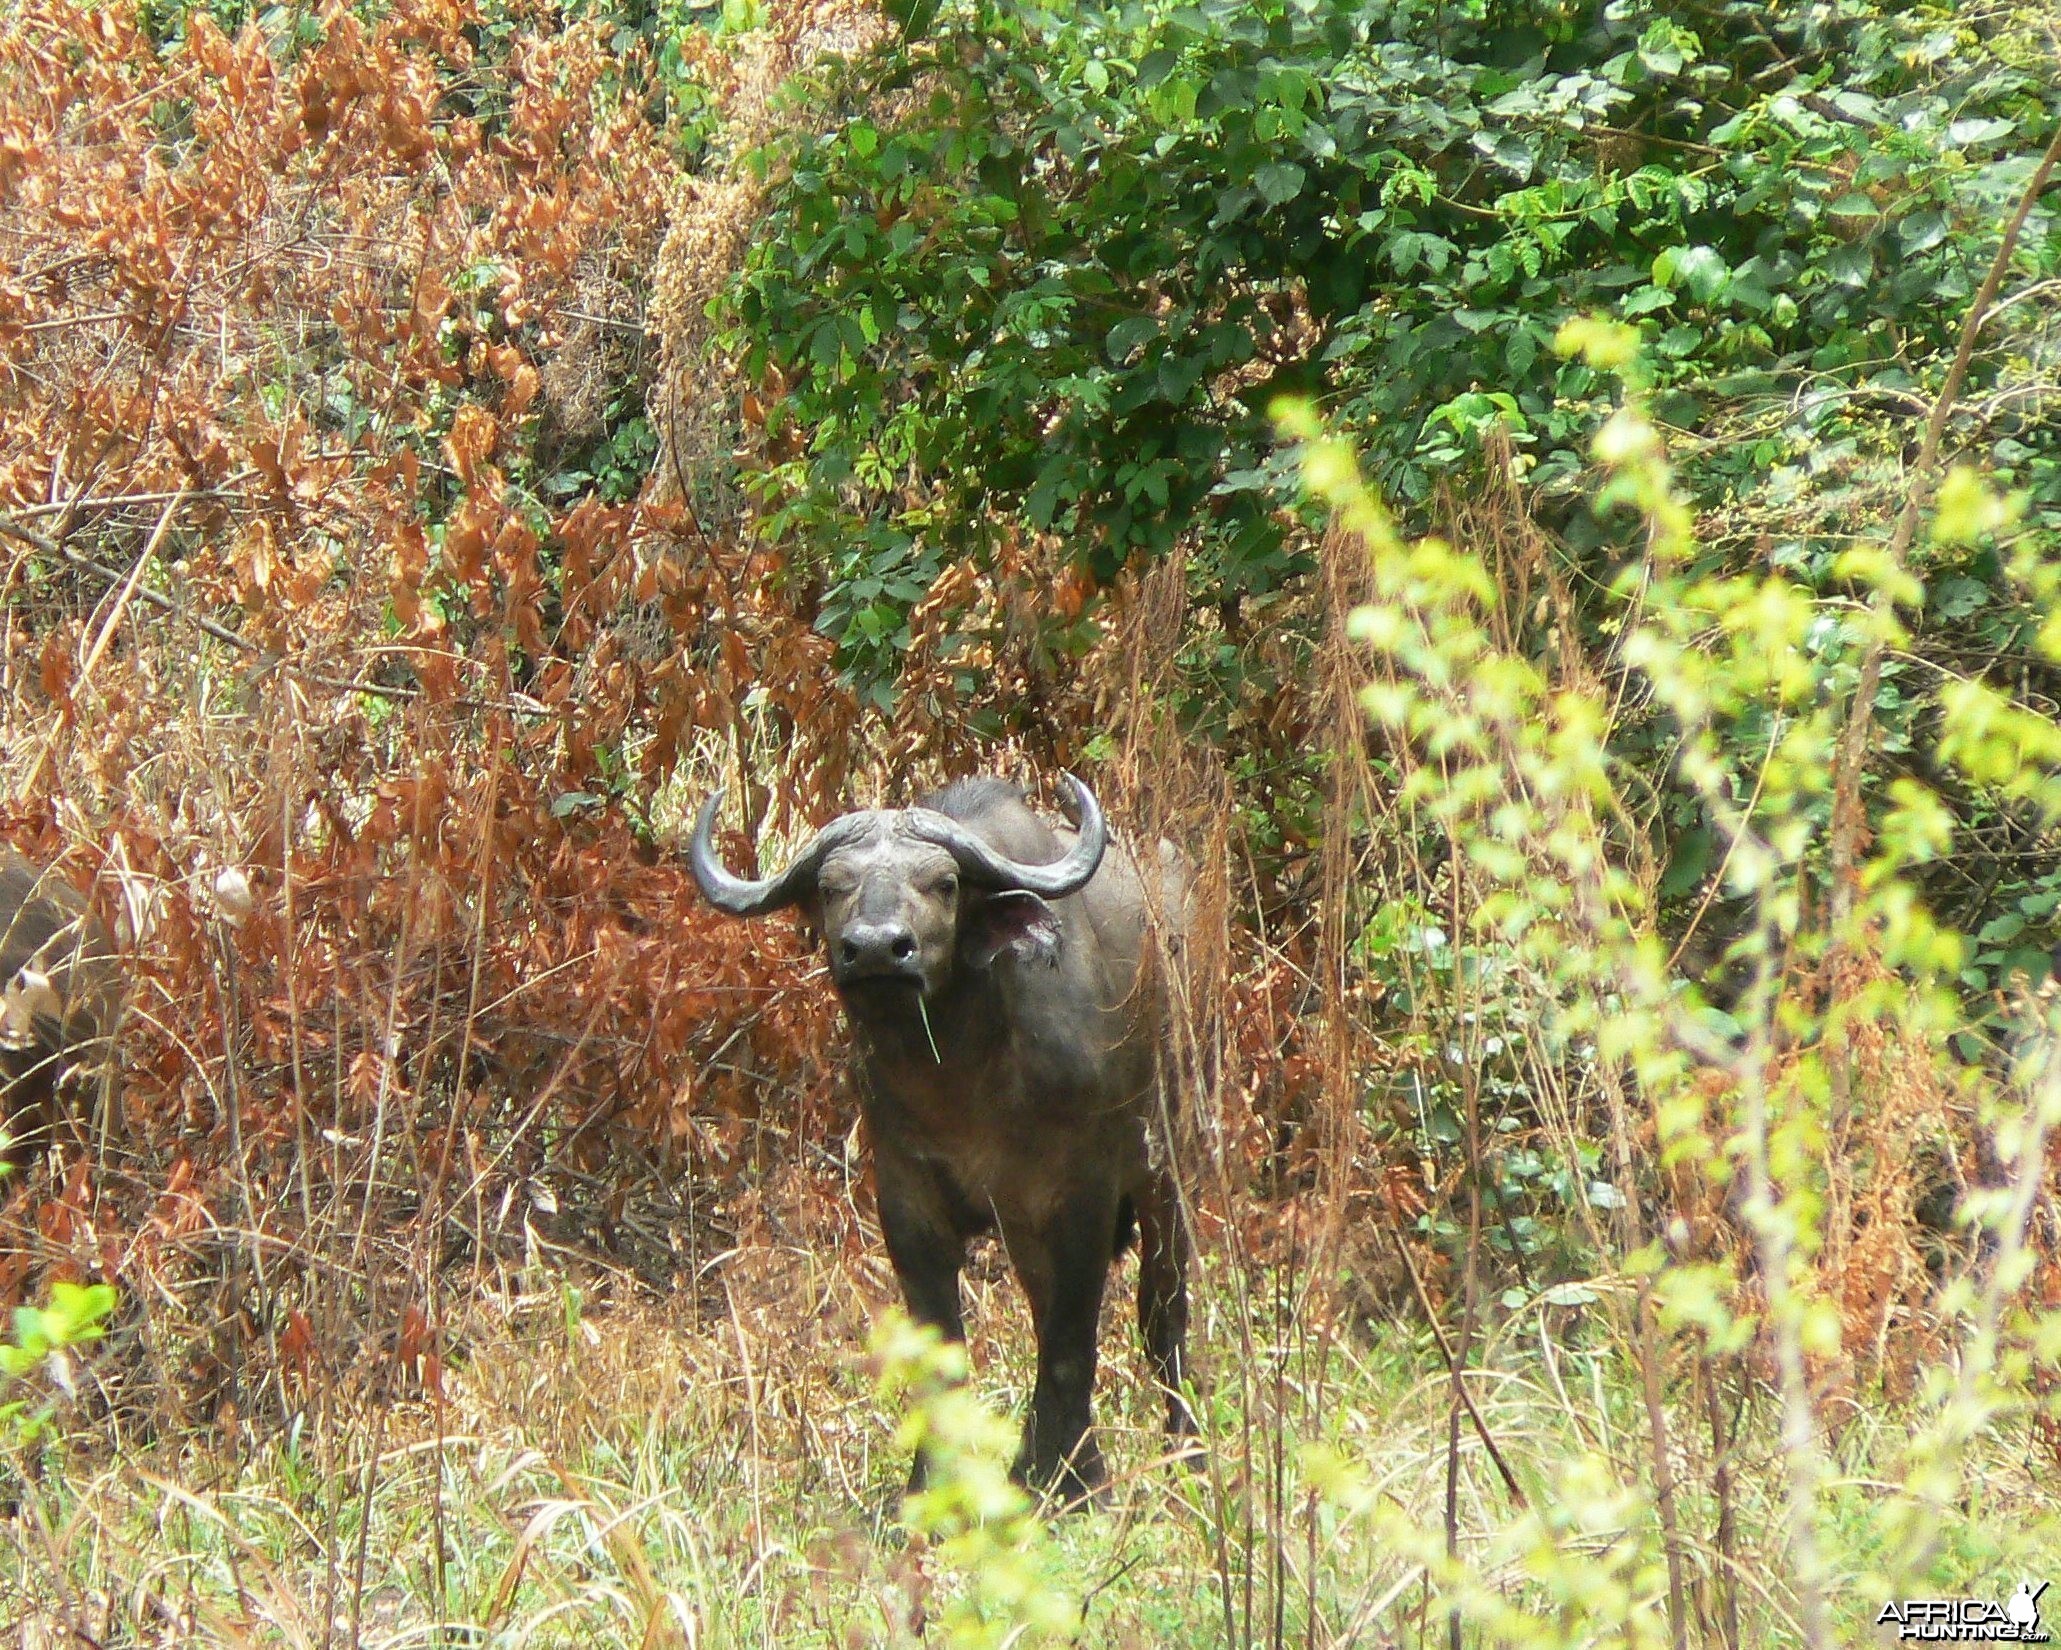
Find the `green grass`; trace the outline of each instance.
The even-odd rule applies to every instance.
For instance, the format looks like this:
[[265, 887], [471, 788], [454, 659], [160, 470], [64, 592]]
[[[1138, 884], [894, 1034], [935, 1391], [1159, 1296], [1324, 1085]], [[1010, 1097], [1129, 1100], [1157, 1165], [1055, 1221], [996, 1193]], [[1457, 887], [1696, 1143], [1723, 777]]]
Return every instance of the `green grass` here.
[[[732, 1257], [727, 1305], [698, 1318], [688, 1298], [573, 1316], [549, 1281], [515, 1302], [469, 1302], [475, 1332], [444, 1376], [445, 1401], [344, 1408], [275, 1436], [160, 1445], [101, 1459], [83, 1425], [0, 1523], [0, 1636], [19, 1618], [25, 1643], [221, 1644], [834, 1646], [939, 1642], [941, 1614], [966, 1583], [942, 1551], [899, 1525], [905, 1459], [864, 1348], [887, 1289], [877, 1260], [840, 1268], [799, 1252], [761, 1249]], [[1445, 1644], [1448, 1597], [1428, 1575], [1443, 1548], [1450, 1385], [1428, 1340], [1402, 1323], [1337, 1324], [1309, 1301], [1291, 1315], [1219, 1264], [1199, 1284], [1196, 1340], [1211, 1451], [1199, 1470], [1165, 1464], [1122, 1295], [1111, 1301], [1097, 1414], [1115, 1480], [1107, 1505], [1046, 1524], [1050, 1572], [1083, 1608], [1083, 1646]], [[1664, 1564], [1642, 1464], [1647, 1458], [1637, 1389], [1596, 1319], [1523, 1315], [1490, 1348], [1472, 1391], [1533, 1508], [1520, 1516], [1472, 1432], [1462, 1428], [1456, 1508], [1468, 1642], [1666, 1643]], [[1938, 1592], [2003, 1597], [2018, 1576], [2061, 1574], [2061, 1500], [2016, 1433], [1983, 1440], [1961, 1504], [1942, 1510], [1931, 1583]], [[1857, 1641], [1882, 1602], [1870, 1578], [1907, 1428], [1894, 1413], [1868, 1411], [1835, 1442], [1840, 1478], [1823, 1497], [1833, 1596]], [[1760, 1404], [1749, 1402], [1735, 1475], [1743, 1638], [1753, 1645], [1789, 1640], [1774, 1439]], [[1029, 1337], [1015, 1292], [990, 1266], [974, 1289], [974, 1390], [1013, 1421], [1027, 1397]], [[1687, 1531], [1713, 1529], [1706, 1447], [1681, 1379], [1672, 1416]], [[1691, 1551], [1692, 1590], [1708, 1607], [1711, 1554]]]

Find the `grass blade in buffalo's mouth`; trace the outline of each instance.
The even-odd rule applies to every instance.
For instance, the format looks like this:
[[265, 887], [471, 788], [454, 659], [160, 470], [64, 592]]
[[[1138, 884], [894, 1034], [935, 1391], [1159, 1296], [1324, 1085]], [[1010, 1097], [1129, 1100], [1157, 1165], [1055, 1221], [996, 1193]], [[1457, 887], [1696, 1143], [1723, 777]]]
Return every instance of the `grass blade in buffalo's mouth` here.
[[919, 1013], [935, 1063], [942, 1065], [941, 1054], [938, 1049], [927, 1012], [927, 1002], [919, 987], [917, 1002]]
[[923, 980], [918, 974], [899, 969], [893, 969], [847, 976], [841, 983], [843, 987], [850, 989], [875, 987], [882, 988], [899, 988], [922, 992]]

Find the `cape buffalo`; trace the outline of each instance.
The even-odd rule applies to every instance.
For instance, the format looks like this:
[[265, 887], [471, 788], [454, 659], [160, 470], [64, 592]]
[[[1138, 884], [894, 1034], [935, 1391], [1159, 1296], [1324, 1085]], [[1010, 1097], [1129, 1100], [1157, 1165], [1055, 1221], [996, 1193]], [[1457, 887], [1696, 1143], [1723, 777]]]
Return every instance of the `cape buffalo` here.
[[884, 1237], [911, 1315], [962, 1340], [959, 1278], [969, 1238], [997, 1228], [1032, 1308], [1038, 1351], [1035, 1391], [1015, 1468], [1018, 1479], [1082, 1496], [1104, 1480], [1103, 1463], [1088, 1428], [1105, 1274], [1135, 1229], [1140, 1242], [1139, 1318], [1144, 1344], [1165, 1396], [1168, 1435], [1185, 1438], [1195, 1426], [1182, 1395], [1188, 1237], [1164, 1136], [1165, 999], [1148, 945], [1148, 913], [1179, 923], [1187, 877], [1176, 851], [1164, 844], [1150, 897], [1131, 853], [1112, 842], [1090, 789], [1070, 775], [1079, 830], [1058, 832], [1033, 813], [1018, 787], [996, 779], [961, 780], [911, 808], [854, 811], [821, 828], [785, 870], [762, 880], [741, 880], [722, 868], [711, 840], [721, 792], [700, 809], [689, 856], [700, 890], [717, 909], [742, 917], [800, 905], [824, 940], [831, 974], [861, 1052], [863, 1103]]
[[19, 1161], [40, 1143], [51, 1118], [59, 1081], [105, 1063], [123, 1006], [122, 979], [112, 942], [77, 891], [61, 878], [11, 850], [0, 850], [0, 1131], [10, 1138], [0, 1149], [0, 1162]]

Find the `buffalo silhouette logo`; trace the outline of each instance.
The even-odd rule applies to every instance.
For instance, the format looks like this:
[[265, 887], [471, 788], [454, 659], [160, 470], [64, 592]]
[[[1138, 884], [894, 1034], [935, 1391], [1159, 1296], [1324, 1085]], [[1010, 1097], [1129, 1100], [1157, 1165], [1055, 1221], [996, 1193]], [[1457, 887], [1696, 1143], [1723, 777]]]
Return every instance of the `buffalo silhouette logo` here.
[[2040, 1625], [2040, 1601], [2049, 1583], [2023, 1581], [2001, 1602], [1982, 1597], [1938, 1598], [1912, 1598], [1887, 1602], [1876, 1618], [1876, 1626], [1895, 1625], [1897, 1641], [2050, 1643], [2052, 1636]]

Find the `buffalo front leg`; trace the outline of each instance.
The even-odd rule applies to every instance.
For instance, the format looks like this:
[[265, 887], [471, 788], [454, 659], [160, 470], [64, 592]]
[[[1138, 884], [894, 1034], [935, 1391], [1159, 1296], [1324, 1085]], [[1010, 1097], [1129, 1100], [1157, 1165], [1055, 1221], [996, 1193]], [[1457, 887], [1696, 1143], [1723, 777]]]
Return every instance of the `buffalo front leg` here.
[[1150, 1365], [1166, 1399], [1166, 1435], [1172, 1440], [1185, 1440], [1196, 1434], [1196, 1423], [1185, 1396], [1186, 1360], [1185, 1345], [1189, 1313], [1187, 1289], [1189, 1237], [1177, 1187], [1171, 1175], [1161, 1171], [1134, 1196], [1139, 1228], [1138, 1312], [1141, 1337]]
[[1029, 1417], [1013, 1472], [1020, 1482], [1055, 1489], [1068, 1500], [1087, 1496], [1104, 1482], [1107, 1474], [1090, 1430], [1100, 1304], [1114, 1247], [1119, 1199], [1112, 1190], [1078, 1195], [1055, 1214], [1027, 1231], [1004, 1230], [1005, 1243], [1032, 1306], [1037, 1345], [1037, 1373]]
[[[952, 1223], [945, 1199], [930, 1170], [893, 1152], [876, 1149], [875, 1163], [878, 1210], [886, 1246], [909, 1315], [918, 1323], [933, 1326], [949, 1341], [964, 1342], [960, 1280], [966, 1241]], [[926, 1482], [926, 1462], [920, 1451], [912, 1465], [907, 1492], [919, 1492]]]
[[951, 1220], [948, 1202], [930, 1167], [889, 1149], [876, 1148], [875, 1175], [879, 1216], [888, 1253], [910, 1315], [919, 1323], [935, 1326], [950, 1341], [964, 1340], [959, 1282], [965, 1254], [965, 1239]]

